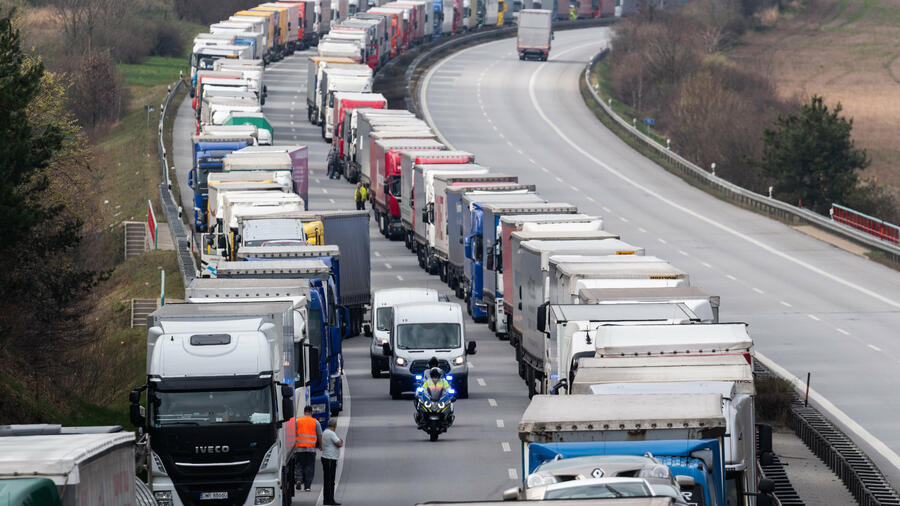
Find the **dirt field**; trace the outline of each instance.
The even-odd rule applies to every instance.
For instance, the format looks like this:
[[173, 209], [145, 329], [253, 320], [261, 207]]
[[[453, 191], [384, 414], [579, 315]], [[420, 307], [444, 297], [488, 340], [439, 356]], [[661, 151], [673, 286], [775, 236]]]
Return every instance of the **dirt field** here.
[[846, 116], [854, 118], [854, 138], [858, 146], [866, 148], [874, 162], [861, 176], [900, 188], [900, 66], [900, 3], [896, 0], [810, 0], [797, 14], [784, 14], [770, 30], [746, 34], [741, 46], [733, 50], [729, 56], [739, 63], [758, 68], [773, 75], [781, 95], [785, 97], [822, 95], [830, 106], [842, 102]]

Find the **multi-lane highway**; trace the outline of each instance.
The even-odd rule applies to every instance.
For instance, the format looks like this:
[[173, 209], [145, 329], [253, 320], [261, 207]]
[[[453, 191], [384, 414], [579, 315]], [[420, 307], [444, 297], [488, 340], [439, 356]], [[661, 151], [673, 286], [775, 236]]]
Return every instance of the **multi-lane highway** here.
[[[900, 403], [892, 393], [900, 383], [900, 344], [894, 343], [892, 330], [900, 324], [900, 277], [892, 270], [832, 247], [775, 222], [737, 208], [694, 189], [637, 154], [604, 128], [583, 105], [577, 82], [586, 62], [607, 43], [608, 29], [592, 29], [557, 33], [549, 62], [519, 62], [512, 38], [473, 47], [441, 61], [424, 81], [422, 103], [431, 122], [454, 147], [475, 153], [479, 163], [535, 184], [548, 200], [576, 203], [583, 212], [602, 215], [608, 229], [692, 274], [692, 283], [722, 296], [722, 319], [748, 321], [759, 351], [799, 376], [813, 371], [813, 387], [893, 449], [900, 449], [900, 427], [891, 422], [900, 412]], [[471, 398], [457, 402], [457, 424], [435, 444], [413, 426], [411, 401], [390, 401], [387, 380], [369, 377], [368, 338], [358, 337], [345, 342], [344, 357], [350, 407], [340, 418], [347, 441], [336, 499], [346, 504], [410, 504], [420, 500], [498, 498], [503, 489], [517, 484], [520, 462], [516, 425], [528, 401], [524, 386], [518, 377], [512, 348], [469, 319], [465, 331], [479, 344], [470, 376]], [[298, 144], [310, 146], [310, 209], [351, 209], [353, 188], [345, 181], [328, 180], [323, 165], [329, 146], [306, 118], [306, 62], [307, 50], [266, 68], [268, 98], [264, 111], [275, 128], [275, 144]], [[402, 244], [386, 240], [371, 226], [373, 289], [397, 286], [429, 286], [448, 291], [435, 276], [426, 276]], [[183, 202], [190, 206], [192, 194], [186, 187], [193, 127], [189, 101], [183, 103], [176, 118], [173, 148]], [[311, 493], [299, 492], [294, 504], [321, 504], [318, 485]]]
[[[606, 228], [690, 273], [693, 284], [721, 296], [723, 321], [748, 321], [758, 351], [800, 378], [811, 372], [813, 388], [896, 453], [900, 448], [900, 401], [895, 393], [900, 384], [900, 343], [896, 339], [900, 318], [900, 276], [896, 271], [826, 244], [780, 223], [731, 205], [688, 185], [633, 150], [604, 127], [584, 105], [577, 85], [587, 61], [606, 45], [609, 28], [558, 32], [547, 63], [521, 62], [516, 58], [513, 38], [476, 46], [452, 55], [434, 67], [423, 84], [422, 102], [434, 126], [452, 146], [477, 153], [478, 161], [501, 172], [518, 174], [521, 180], [538, 183], [540, 192], [549, 200], [576, 203], [582, 211], [603, 215]], [[867, 444], [869, 452], [899, 484], [899, 470]]]

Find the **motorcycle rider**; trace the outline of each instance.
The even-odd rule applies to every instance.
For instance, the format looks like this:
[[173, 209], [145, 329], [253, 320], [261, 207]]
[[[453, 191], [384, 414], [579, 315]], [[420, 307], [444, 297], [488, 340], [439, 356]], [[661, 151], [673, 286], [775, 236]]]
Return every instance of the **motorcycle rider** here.
[[423, 384], [423, 387], [428, 391], [441, 390], [439, 389], [450, 390], [450, 383], [445, 379], [444, 379], [442, 371], [438, 367], [434, 367], [430, 370], [429, 377]]

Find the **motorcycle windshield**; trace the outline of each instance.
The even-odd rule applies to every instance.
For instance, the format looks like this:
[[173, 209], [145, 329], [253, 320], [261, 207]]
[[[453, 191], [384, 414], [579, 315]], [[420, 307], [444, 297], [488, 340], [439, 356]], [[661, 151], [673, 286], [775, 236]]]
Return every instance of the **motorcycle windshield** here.
[[445, 388], [439, 387], [428, 388], [426, 393], [429, 400], [437, 402], [441, 400], [445, 394]]

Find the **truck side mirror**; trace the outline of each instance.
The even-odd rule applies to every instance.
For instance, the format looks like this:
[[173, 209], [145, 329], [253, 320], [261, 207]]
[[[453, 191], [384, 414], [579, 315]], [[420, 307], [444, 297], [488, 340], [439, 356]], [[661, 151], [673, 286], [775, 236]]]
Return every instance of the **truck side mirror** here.
[[494, 270], [494, 259], [493, 248], [490, 248], [488, 253], [485, 259], [485, 266], [487, 270]]
[[319, 366], [320, 358], [320, 349], [311, 346], [309, 350], [309, 366], [310, 374], [309, 383], [305, 386], [309, 386], [312, 381], [318, 381], [321, 377], [321, 370]]
[[142, 428], [145, 424], [145, 418], [140, 405], [140, 399], [143, 388], [139, 388], [131, 391], [129, 395], [130, 407], [130, 422], [136, 427]]
[[433, 202], [428, 204], [428, 223], [434, 223], [434, 204]]
[[389, 357], [393, 355], [393, 352], [390, 343], [383, 343], [382, 346], [382, 350], [384, 355]]
[[546, 314], [548, 303], [546, 302], [537, 307], [536, 322], [537, 322], [536, 326], [538, 331], [542, 333], [546, 333]]
[[471, 259], [472, 257], [472, 245], [471, 236], [464, 238], [464, 254], [465, 258], [467, 258]]
[[383, 183], [383, 193], [384, 195], [388, 195], [390, 192], [390, 184], [388, 180], [386, 178], [385, 181]]
[[476, 354], [476, 342], [474, 341], [469, 341], [467, 344], [466, 350], [466, 354], [468, 355], [472, 355]]
[[290, 385], [281, 385], [282, 405], [282, 417], [283, 421], [287, 421], [294, 417], [293, 393], [293, 387]]

